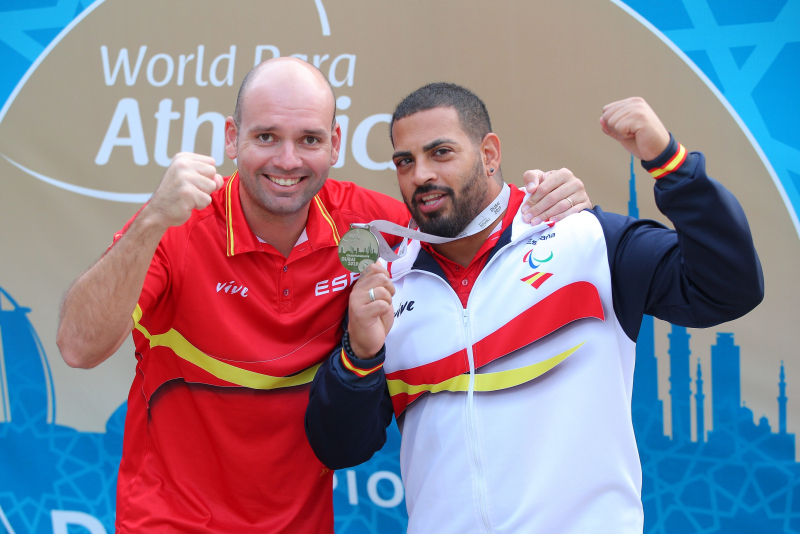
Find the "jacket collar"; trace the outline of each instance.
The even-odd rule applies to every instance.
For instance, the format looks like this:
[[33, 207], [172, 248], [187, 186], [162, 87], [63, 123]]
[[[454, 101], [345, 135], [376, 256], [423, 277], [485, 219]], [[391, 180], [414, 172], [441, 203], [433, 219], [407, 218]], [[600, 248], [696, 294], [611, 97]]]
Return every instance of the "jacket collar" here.
[[[223, 198], [225, 213], [226, 243], [226, 255], [230, 257], [239, 254], [256, 251], [263, 251], [271, 245], [260, 242], [248, 225], [242, 209], [240, 196], [238, 170], [228, 180], [224, 187]], [[305, 229], [312, 251], [329, 246], [338, 246], [340, 239], [340, 234], [336, 223], [325, 204], [322, 198], [326, 196], [324, 187], [310, 202], [308, 218]]]

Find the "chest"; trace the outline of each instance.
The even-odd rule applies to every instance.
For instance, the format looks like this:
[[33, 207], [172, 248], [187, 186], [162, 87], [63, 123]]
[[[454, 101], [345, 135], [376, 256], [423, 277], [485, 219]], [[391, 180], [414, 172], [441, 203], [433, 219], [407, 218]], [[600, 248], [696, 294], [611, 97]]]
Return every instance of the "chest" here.
[[387, 340], [386, 373], [411, 369], [443, 367], [447, 361], [448, 374], [469, 371], [469, 358], [473, 358], [476, 367], [543, 339], [571, 323], [589, 318], [604, 319], [613, 308], [605, 242], [596, 220], [570, 221], [569, 217], [560, 225], [515, 241], [501, 250], [489, 261], [475, 281], [466, 306], [462, 306], [457, 294], [446, 281], [428, 272], [412, 271], [395, 281], [397, 291], [394, 297], [395, 322]]
[[[213, 357], [232, 362], [267, 363], [277, 368], [272, 371], [282, 376], [321, 361], [339, 341], [341, 334], [341, 323], [347, 308], [349, 293], [358, 276], [344, 269], [339, 262], [335, 247], [325, 247], [295, 259], [264, 252], [251, 252], [230, 257], [210, 254], [203, 255], [201, 250], [190, 250], [186, 258], [200, 258], [194, 261], [188, 260], [167, 296], [175, 302], [170, 326], [178, 331], [197, 348]], [[201, 243], [189, 245], [201, 249]]]

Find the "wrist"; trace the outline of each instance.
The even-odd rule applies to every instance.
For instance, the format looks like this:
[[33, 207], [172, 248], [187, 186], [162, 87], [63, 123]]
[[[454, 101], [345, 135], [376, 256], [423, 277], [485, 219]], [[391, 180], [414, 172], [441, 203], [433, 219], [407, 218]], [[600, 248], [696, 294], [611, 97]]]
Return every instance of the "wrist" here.
[[160, 212], [149, 203], [144, 206], [134, 222], [141, 232], [147, 234], [157, 234], [160, 238], [168, 229], [171, 225], [164, 221]]
[[342, 339], [343, 347], [348, 356], [353, 357], [359, 360], [369, 360], [374, 359], [377, 353], [371, 353], [359, 345], [358, 342], [353, 343], [348, 329], [345, 331]]

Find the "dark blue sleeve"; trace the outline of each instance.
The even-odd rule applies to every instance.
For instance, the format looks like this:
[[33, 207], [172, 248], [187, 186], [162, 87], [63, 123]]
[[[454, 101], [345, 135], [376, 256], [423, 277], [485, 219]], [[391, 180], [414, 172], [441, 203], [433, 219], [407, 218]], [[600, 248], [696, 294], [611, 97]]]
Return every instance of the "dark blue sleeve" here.
[[[643, 313], [681, 326], [694, 327], [709, 327], [741, 317], [760, 303], [764, 295], [763, 274], [744, 212], [735, 197], [720, 184], [706, 175], [704, 155], [693, 151], [678, 169], [657, 180], [654, 188], [657, 207], [673, 224], [676, 230], [670, 230], [655, 221], [641, 220], [604, 212], [598, 206], [593, 210], [604, 230], [611, 273], [614, 311], [628, 337], [636, 341]], [[642, 164], [648, 170], [659, 167], [677, 151], [678, 145], [672, 138], [670, 145], [658, 159]]]
[[[309, 403], [305, 418], [306, 434], [313, 451], [323, 464], [332, 469], [340, 469], [357, 465], [370, 459], [375, 452], [381, 449], [386, 440], [386, 429], [391, 422], [393, 411], [383, 368], [361, 377], [345, 367], [341, 357], [342, 347], [338, 347], [319, 368], [311, 385]], [[385, 358], [385, 348], [372, 360], [359, 360], [351, 354], [349, 360], [352, 366], [362, 369], [369, 369], [382, 364]]]

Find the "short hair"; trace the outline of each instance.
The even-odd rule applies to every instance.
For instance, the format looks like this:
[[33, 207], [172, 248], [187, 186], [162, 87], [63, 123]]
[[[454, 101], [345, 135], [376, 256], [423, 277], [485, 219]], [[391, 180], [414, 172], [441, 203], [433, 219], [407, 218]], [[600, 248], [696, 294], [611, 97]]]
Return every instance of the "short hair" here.
[[[267, 60], [253, 67], [245, 76], [240, 86], [237, 96], [233, 117], [238, 133], [241, 122], [241, 110], [243, 97], [246, 91], [252, 83], [254, 77], [269, 60]], [[318, 72], [325, 81], [330, 90], [334, 105], [332, 124], [331, 129], [333, 130], [336, 125], [336, 96], [332, 85], [328, 79], [317, 67], [310, 64], [308, 65]]]
[[390, 141], [394, 144], [392, 133], [393, 124], [399, 120], [419, 112], [442, 107], [451, 107], [456, 110], [463, 129], [474, 143], [479, 144], [487, 134], [492, 132], [490, 118], [484, 102], [470, 90], [452, 83], [439, 82], [425, 85], [406, 96], [397, 106], [392, 116], [390, 127]]

